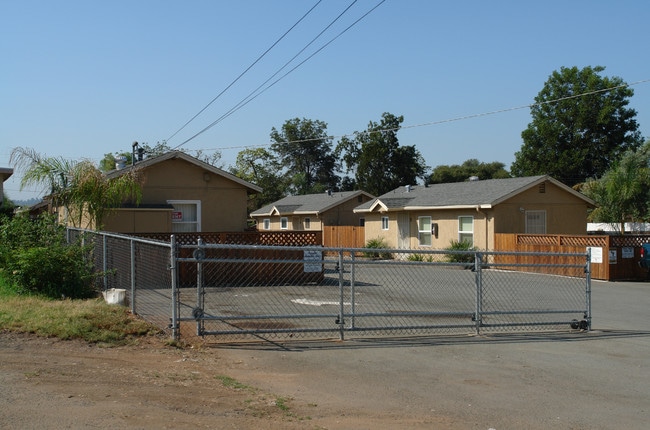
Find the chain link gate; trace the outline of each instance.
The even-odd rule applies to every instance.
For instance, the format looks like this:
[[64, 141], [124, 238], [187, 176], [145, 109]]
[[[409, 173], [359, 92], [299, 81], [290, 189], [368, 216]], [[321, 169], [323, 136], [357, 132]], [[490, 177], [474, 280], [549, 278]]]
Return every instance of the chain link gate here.
[[222, 339], [262, 336], [268, 338], [336, 336], [342, 340], [347, 335], [371, 336], [381, 334], [473, 334], [494, 332], [560, 329], [588, 330], [591, 326], [591, 287], [589, 253], [557, 254], [430, 250], [381, 250], [304, 247], [205, 244], [200, 241], [195, 245], [172, 245], [176, 255], [172, 260], [175, 271], [172, 294], [176, 299], [172, 320], [175, 338], [214, 335]]

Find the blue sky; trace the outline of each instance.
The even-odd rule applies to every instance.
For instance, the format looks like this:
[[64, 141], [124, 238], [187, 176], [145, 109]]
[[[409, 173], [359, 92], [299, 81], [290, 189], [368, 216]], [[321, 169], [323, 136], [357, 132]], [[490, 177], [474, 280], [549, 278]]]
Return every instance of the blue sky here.
[[[520, 134], [531, 120], [529, 108], [510, 109], [531, 104], [552, 72], [562, 67], [603, 65], [605, 76], [618, 76], [629, 84], [650, 79], [650, 58], [647, 54], [650, 3], [644, 0], [615, 2], [595, 0], [497, 1], [388, 0], [317, 54], [239, 110], [182, 146], [187, 150], [221, 151], [223, 168], [232, 165], [238, 152], [246, 147], [267, 145], [272, 127], [280, 128], [286, 120], [298, 117], [324, 121], [334, 139], [365, 129], [370, 121], [379, 121], [383, 112], [404, 116], [403, 130], [399, 132], [400, 145], [416, 145], [429, 166], [459, 164], [472, 157], [484, 162], [501, 161], [509, 168], [522, 143]], [[76, 1], [0, 0], [0, 166], [8, 167], [12, 147], [29, 147], [45, 155], [99, 161], [104, 154], [130, 150], [133, 140], [152, 144], [169, 138], [220, 93], [307, 12], [317, 0], [182, 1]], [[353, 0], [323, 0], [310, 14], [216, 101], [167, 143], [174, 148], [222, 116], [276, 72], [340, 14]], [[381, 1], [360, 0], [272, 82], [302, 61]], [[650, 81], [632, 85], [635, 94], [631, 101], [644, 136], [650, 136]], [[5, 183], [5, 191], [13, 200], [37, 197], [41, 190], [20, 190], [18, 174]], [[453, 120], [501, 110], [505, 112], [459, 120]]]

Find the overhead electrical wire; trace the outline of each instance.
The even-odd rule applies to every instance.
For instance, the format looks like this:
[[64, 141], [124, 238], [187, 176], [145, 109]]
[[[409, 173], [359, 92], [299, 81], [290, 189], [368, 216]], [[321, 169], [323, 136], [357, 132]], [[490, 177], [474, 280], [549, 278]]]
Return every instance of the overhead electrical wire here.
[[354, 0], [344, 11], [311, 41], [297, 54], [290, 60], [286, 63], [268, 79], [245, 97], [237, 104], [223, 115], [201, 130], [172, 149], [177, 149], [184, 145], [205, 132], [246, 105], [276, 84], [301, 66], [353, 27], [387, 0], [382, 0], [364, 14], [318, 49], [279, 78], [262, 90], [258, 92], [258, 90], [272, 79], [317, 39], [346, 12], [358, 0]]
[[196, 114], [168, 138], [165, 140], [168, 141], [174, 137], [210, 106], [228, 90], [254, 66], [282, 40], [306, 17], [322, 2], [322, 0], [318, 0], [312, 7], [277, 40], [236, 78], [204, 107]]
[[[650, 82], [650, 78], [630, 83], [573, 95], [550, 100], [513, 107], [462, 116], [418, 124], [397, 127], [377, 130], [377, 132], [386, 132], [437, 125], [488, 116], [508, 112], [550, 104], [586, 96], [615, 90], [617, 89]], [[235, 146], [206, 149], [204, 150], [222, 150], [241, 149], [270, 146], [272, 142], [262, 144]], [[339, 139], [345, 137], [353, 137], [357, 132], [348, 134], [327, 136], [327, 139]], [[286, 143], [300, 143], [320, 140], [323, 138], [315, 138], [313, 139], [306, 139], [290, 141]]]

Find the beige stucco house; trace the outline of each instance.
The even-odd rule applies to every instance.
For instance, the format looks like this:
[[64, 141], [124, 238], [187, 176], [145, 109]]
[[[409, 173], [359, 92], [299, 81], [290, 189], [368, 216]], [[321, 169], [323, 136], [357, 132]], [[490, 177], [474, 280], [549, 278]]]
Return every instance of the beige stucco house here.
[[322, 230], [324, 226], [359, 226], [364, 224], [365, 213], [354, 213], [354, 208], [372, 200], [374, 196], [363, 191], [348, 191], [346, 192], [330, 192], [315, 194], [288, 196], [252, 212], [250, 216], [256, 220], [259, 231], [292, 231]]
[[162, 155], [145, 159], [134, 164], [106, 173], [108, 179], [115, 178], [133, 169], [138, 169], [138, 175], [141, 181], [142, 199], [139, 205], [125, 204], [107, 216], [103, 223], [102, 230], [123, 233], [178, 232], [209, 232], [244, 231], [247, 226], [247, 203], [249, 194], [261, 192], [261, 188], [187, 154], [179, 151], [172, 151]]
[[588, 209], [596, 207], [594, 201], [549, 176], [535, 176], [531, 177], [468, 181], [459, 183], [435, 184], [427, 186], [405, 186], [394, 190], [355, 208], [354, 212], [365, 217], [365, 240], [383, 238], [390, 248], [416, 249], [420, 248], [443, 249], [449, 246], [452, 241], [466, 241], [480, 249], [494, 249], [494, 233], [571, 234], [586, 234]]
[[13, 169], [0, 167], [0, 204], [2, 204], [4, 197], [3, 183], [12, 176], [13, 172]]

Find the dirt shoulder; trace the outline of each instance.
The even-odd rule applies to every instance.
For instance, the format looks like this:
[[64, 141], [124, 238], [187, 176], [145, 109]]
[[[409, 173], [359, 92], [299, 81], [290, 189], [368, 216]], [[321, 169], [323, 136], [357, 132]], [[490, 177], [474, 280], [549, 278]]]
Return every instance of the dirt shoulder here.
[[[52, 428], [161, 428], [308, 429], [357, 428], [394, 428], [396, 422], [411, 427], [427, 428], [433, 424], [431, 416], [422, 421], [406, 413], [402, 416], [378, 416], [371, 411], [354, 411], [350, 409], [323, 407], [312, 399], [291, 398], [282, 393], [271, 393], [251, 385], [238, 384], [229, 378], [229, 370], [238, 366], [237, 358], [222, 350], [189, 348], [181, 349], [168, 346], [161, 340], [152, 338], [140, 341], [138, 345], [107, 348], [76, 341], [64, 341], [40, 338], [36, 336], [3, 332], [0, 336], [0, 402], [0, 420], [7, 429]], [[435, 420], [439, 427], [446, 428], [445, 420]], [[261, 380], [259, 386], [267, 385]]]

